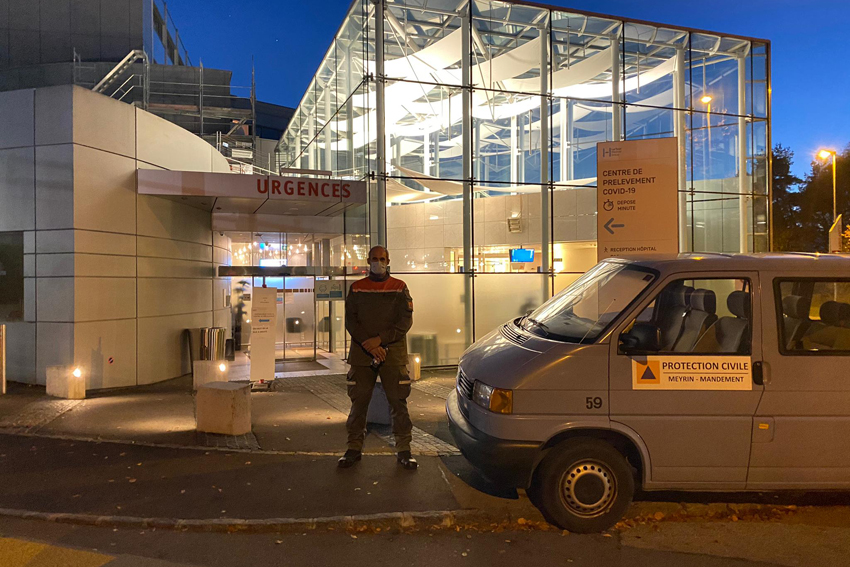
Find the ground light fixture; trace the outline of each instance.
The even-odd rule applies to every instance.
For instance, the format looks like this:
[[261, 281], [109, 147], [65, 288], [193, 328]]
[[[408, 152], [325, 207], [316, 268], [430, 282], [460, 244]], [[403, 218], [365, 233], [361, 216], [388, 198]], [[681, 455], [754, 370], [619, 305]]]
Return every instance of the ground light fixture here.
[[825, 149], [821, 149], [817, 154], [818, 158], [825, 161], [831, 157], [832, 159], [833, 194], [833, 215], [832, 219], [833, 223], [837, 220], [837, 195], [836, 172], [836, 167], [837, 153], [835, 150]]
[[79, 378], [81, 377], [82, 373], [81, 369], [79, 367], [74, 369], [73, 373], [72, 373], [74, 377]]

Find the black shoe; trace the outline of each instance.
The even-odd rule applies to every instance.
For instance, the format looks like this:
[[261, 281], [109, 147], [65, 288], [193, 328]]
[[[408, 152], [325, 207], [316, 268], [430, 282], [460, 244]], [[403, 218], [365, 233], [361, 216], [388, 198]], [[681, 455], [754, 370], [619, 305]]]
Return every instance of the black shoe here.
[[347, 468], [351, 467], [355, 464], [361, 460], [362, 455], [361, 451], [349, 449], [338, 461], [338, 468]]
[[397, 458], [398, 462], [404, 469], [409, 470], [416, 470], [418, 467], [418, 463], [415, 458], [413, 458], [410, 451], [402, 451], [397, 454]]

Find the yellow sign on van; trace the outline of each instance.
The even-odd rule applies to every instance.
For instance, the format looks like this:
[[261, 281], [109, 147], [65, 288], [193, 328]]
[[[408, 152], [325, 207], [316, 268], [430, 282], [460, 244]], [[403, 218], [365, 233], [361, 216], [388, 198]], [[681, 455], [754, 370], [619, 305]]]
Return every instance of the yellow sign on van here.
[[640, 390], [752, 390], [752, 362], [750, 357], [744, 356], [649, 356], [632, 358], [633, 389]]

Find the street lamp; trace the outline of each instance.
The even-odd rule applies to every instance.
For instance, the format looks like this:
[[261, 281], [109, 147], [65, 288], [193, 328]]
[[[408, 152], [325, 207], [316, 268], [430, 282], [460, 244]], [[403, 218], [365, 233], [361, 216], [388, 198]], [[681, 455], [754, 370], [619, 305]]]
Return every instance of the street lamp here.
[[822, 149], [817, 153], [817, 157], [822, 160], [827, 160], [832, 157], [833, 194], [833, 224], [837, 219], [837, 201], [836, 168], [837, 152], [834, 150]]

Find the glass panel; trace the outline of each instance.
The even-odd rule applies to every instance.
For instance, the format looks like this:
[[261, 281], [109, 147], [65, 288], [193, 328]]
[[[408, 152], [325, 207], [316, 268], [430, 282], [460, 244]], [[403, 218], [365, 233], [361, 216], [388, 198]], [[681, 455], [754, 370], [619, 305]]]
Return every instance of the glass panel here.
[[282, 314], [280, 308], [277, 315], [282, 323], [284, 334], [284, 360], [315, 359], [315, 310], [314, 277], [285, 277], [285, 290], [279, 290], [278, 301], [280, 306], [282, 299]]
[[391, 253], [392, 266], [395, 271], [438, 272], [457, 272], [462, 264], [463, 236], [462, 213], [462, 201], [457, 198], [424, 202], [394, 205], [387, 208], [387, 240]]
[[552, 50], [553, 54], [551, 88], [554, 96], [607, 101], [612, 101], [612, 85], [611, 74], [613, 58], [612, 46], [621, 25], [620, 21], [552, 10]]
[[466, 286], [469, 276], [461, 274], [437, 274], [408, 273], [397, 276], [406, 282], [414, 303], [413, 325], [407, 336], [409, 352], [421, 354], [422, 366], [454, 365], [469, 345], [467, 338], [472, 336], [472, 329], [465, 324]]
[[[385, 73], [388, 78], [458, 85], [462, 84], [461, 62], [462, 46], [462, 21], [459, 8], [461, 3], [455, 0], [437, 3], [433, 11], [428, 8], [435, 3], [428, 3], [406, 6], [411, 2], [404, 0], [388, 0], [384, 23]], [[413, 101], [405, 99], [397, 102], [402, 105]]]
[[747, 102], [747, 112], [757, 117], [767, 118], [768, 109], [769, 85], [768, 79], [769, 65], [769, 56], [767, 44], [753, 42], [749, 59], [748, 60], [748, 66], [750, 74], [751, 88], [747, 90], [748, 101]]
[[24, 255], [23, 232], [0, 233], [0, 322], [11, 322], [24, 320]]
[[409, 82], [396, 82], [388, 81], [386, 89], [386, 125], [388, 136], [388, 161], [393, 167], [389, 174], [394, 177], [415, 179], [401, 183], [409, 189], [441, 194], [452, 193], [456, 191], [451, 184], [441, 184], [430, 178], [461, 180], [462, 176], [463, 97], [461, 88]]
[[477, 340], [505, 323], [539, 307], [548, 298], [550, 285], [549, 277], [544, 274], [477, 274], [474, 280], [475, 290], [475, 332]]
[[628, 346], [635, 351], [646, 353], [673, 352], [683, 354], [693, 353], [714, 354], [748, 354], [751, 350], [751, 285], [747, 279], [709, 279], [705, 280], [677, 280], [666, 286], [647, 308], [643, 310], [620, 336], [621, 345]]
[[783, 313], [782, 338], [783, 351], [816, 353], [820, 352], [850, 354], [850, 329], [847, 324], [850, 319], [850, 282], [825, 280], [801, 280], [780, 282], [780, 304]]
[[[483, 89], [476, 91], [475, 105], [483, 109], [489, 107], [492, 111], [494, 98], [500, 98], [497, 91], [505, 91], [541, 94], [541, 70], [549, 72], [543, 60], [544, 53], [540, 38], [548, 31], [548, 10], [493, 0], [474, 0], [473, 5], [473, 41], [472, 84]], [[502, 100], [502, 104], [510, 106], [509, 102]]]
[[557, 273], [554, 275], [553, 296], [558, 294], [563, 290], [571, 285], [583, 275], [583, 273]]
[[[541, 209], [542, 211], [541, 185], [499, 185], [491, 183], [488, 187], [475, 186], [475, 199], [473, 200], [475, 269], [479, 272], [536, 272], [541, 268], [542, 238]], [[510, 253], [519, 249], [532, 251], [524, 255]], [[456, 252], [462, 254], [462, 248]]]
[[653, 274], [622, 263], [604, 262], [594, 267], [572, 285], [534, 311], [523, 323], [525, 329], [539, 335], [556, 340], [581, 343], [594, 341], [605, 329], [655, 278]]

